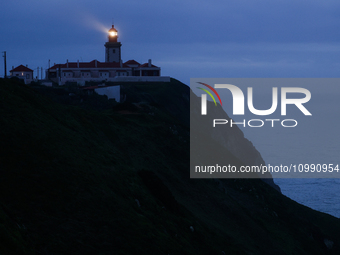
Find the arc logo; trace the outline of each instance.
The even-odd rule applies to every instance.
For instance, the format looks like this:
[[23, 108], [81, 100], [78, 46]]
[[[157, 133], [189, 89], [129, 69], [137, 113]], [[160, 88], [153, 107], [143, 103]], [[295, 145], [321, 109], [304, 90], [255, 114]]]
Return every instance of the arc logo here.
[[[207, 113], [207, 101], [206, 94], [202, 94], [201, 101], [202, 106], [201, 107], [201, 115], [206, 115]], [[221, 105], [222, 107], [222, 102], [220, 97], [216, 90], [214, 88], [207, 84], [200, 82], [196, 82], [203, 85], [210, 89], [217, 97], [218, 98]], [[197, 87], [197, 88], [202, 90], [206, 92], [206, 93], [210, 95], [210, 96], [213, 100], [215, 104], [216, 107], [217, 105], [217, 103], [213, 95], [208, 90], [203, 88]]]

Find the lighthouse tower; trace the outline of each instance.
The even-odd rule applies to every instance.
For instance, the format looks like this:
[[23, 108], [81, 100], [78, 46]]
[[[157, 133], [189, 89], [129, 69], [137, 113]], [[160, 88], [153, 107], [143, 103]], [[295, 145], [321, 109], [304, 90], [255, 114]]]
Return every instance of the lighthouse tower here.
[[117, 31], [114, 27], [114, 25], [112, 25], [112, 27], [108, 32], [108, 42], [105, 43], [105, 62], [118, 62], [118, 64], [121, 60], [121, 43], [117, 41], [118, 36], [118, 32]]

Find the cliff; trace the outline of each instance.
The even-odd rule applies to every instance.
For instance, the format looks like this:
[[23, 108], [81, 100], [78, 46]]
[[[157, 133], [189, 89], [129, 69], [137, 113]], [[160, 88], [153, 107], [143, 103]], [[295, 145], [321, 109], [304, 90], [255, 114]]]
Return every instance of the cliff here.
[[[237, 125], [218, 125], [214, 128], [212, 124], [214, 119], [225, 119], [230, 123], [231, 119], [219, 103], [216, 108], [213, 102], [209, 101], [206, 103], [210, 114], [201, 116], [200, 98], [196, 96], [193, 92], [190, 92], [191, 108], [190, 122], [191, 126], [191, 155], [193, 161], [201, 162], [201, 165], [209, 165], [208, 162], [213, 165], [217, 163], [220, 165], [226, 165], [230, 164], [230, 159], [227, 155], [229, 152], [241, 162], [234, 162], [238, 167], [241, 165], [256, 166], [265, 165], [265, 162], [260, 154], [249, 140], [245, 138], [243, 133]], [[259, 178], [279, 191], [281, 189], [273, 181], [270, 173], [261, 174], [260, 172], [256, 174], [246, 174], [244, 178]], [[209, 155], [209, 159], [205, 160], [202, 160], [202, 155], [206, 154], [208, 150], [215, 155]], [[220, 177], [225, 178], [229, 174], [221, 174]], [[216, 154], [219, 149], [221, 156], [220, 158]], [[216, 144], [220, 145], [222, 147], [217, 150]]]
[[[126, 84], [121, 88], [127, 99], [120, 105], [99, 96], [69, 96], [69, 88], [47, 88], [36, 86], [28, 86], [9, 80], [0, 80], [0, 236], [0, 254], [7, 254], [269, 254], [340, 254], [340, 222], [337, 218], [318, 212], [294, 202], [259, 179], [227, 179], [223, 180], [189, 179], [189, 161], [189, 88], [174, 79], [171, 83]], [[230, 160], [241, 161], [225, 149]]]

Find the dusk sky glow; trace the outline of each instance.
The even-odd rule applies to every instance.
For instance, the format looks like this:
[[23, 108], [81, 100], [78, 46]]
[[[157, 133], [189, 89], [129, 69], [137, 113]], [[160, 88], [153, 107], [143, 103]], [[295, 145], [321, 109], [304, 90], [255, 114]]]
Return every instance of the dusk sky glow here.
[[[112, 18], [119, 35], [119, 40], [122, 44], [122, 58], [124, 62], [131, 59], [144, 63], [151, 58], [154, 64], [162, 68], [162, 74], [176, 78], [189, 85], [190, 77], [339, 77], [340, 63], [340, 2], [331, 0], [325, 1], [299, 1], [283, 0], [271, 1], [267, 0], [197, 1], [188, 0], [184, 1], [138, 1], [134, 0], [120, 1], [80, 1], [72, 0], [46, 1], [36, 0], [28, 1], [12, 0], [2, 1], [0, 11], [0, 52], [7, 51], [7, 70], [22, 63], [32, 69], [39, 67], [47, 68], [49, 58], [52, 63], [65, 63], [67, 59], [72, 62], [97, 60], [104, 61], [104, 44], [107, 40], [107, 31], [111, 28]], [[0, 63], [0, 77], [4, 76], [3, 57]]]

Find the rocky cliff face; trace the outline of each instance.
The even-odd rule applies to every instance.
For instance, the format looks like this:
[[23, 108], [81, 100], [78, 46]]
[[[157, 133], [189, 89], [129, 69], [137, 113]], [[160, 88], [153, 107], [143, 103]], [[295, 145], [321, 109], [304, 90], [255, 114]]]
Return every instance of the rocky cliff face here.
[[[174, 80], [170, 83], [126, 84], [123, 89], [129, 104], [114, 108], [95, 96], [84, 108], [84, 103], [91, 98], [74, 98], [71, 102], [60, 104], [53, 101], [46, 95], [66, 101], [58, 90], [64, 88], [46, 88], [30, 87], [8, 80], [0, 80], [0, 236], [0, 254], [137, 254], [144, 255], [154, 254], [209, 255], [213, 254], [268, 255], [286, 255], [290, 254], [307, 255], [340, 255], [340, 219], [312, 210], [287, 198], [259, 179], [190, 179], [188, 174], [189, 158], [189, 127], [185, 120], [189, 120], [189, 88], [183, 84]], [[236, 164], [244, 163], [222, 145], [211, 139], [211, 136], [201, 136], [221, 150], [219, 157]], [[209, 151], [202, 150], [202, 156], [209, 155]]]
[[[213, 141], [221, 146], [242, 162], [241, 164], [251, 166], [255, 166], [266, 165], [260, 153], [249, 140], [245, 138], [243, 133], [236, 124], [230, 127], [230, 124], [223, 125], [217, 125], [213, 128], [213, 119], [226, 119], [230, 123], [231, 119], [218, 103], [217, 108], [212, 101], [207, 101], [207, 107], [209, 110], [209, 114], [201, 116], [200, 99], [190, 90], [191, 110], [190, 122], [191, 128], [191, 139], [201, 139], [200, 137], [204, 136], [208, 137]], [[279, 191], [281, 189], [273, 182], [272, 177], [269, 173], [263, 174], [260, 173], [256, 176], [252, 175], [247, 177], [254, 178], [260, 178]], [[210, 150], [215, 150], [212, 144]], [[210, 143], [205, 140], [205, 144]]]

